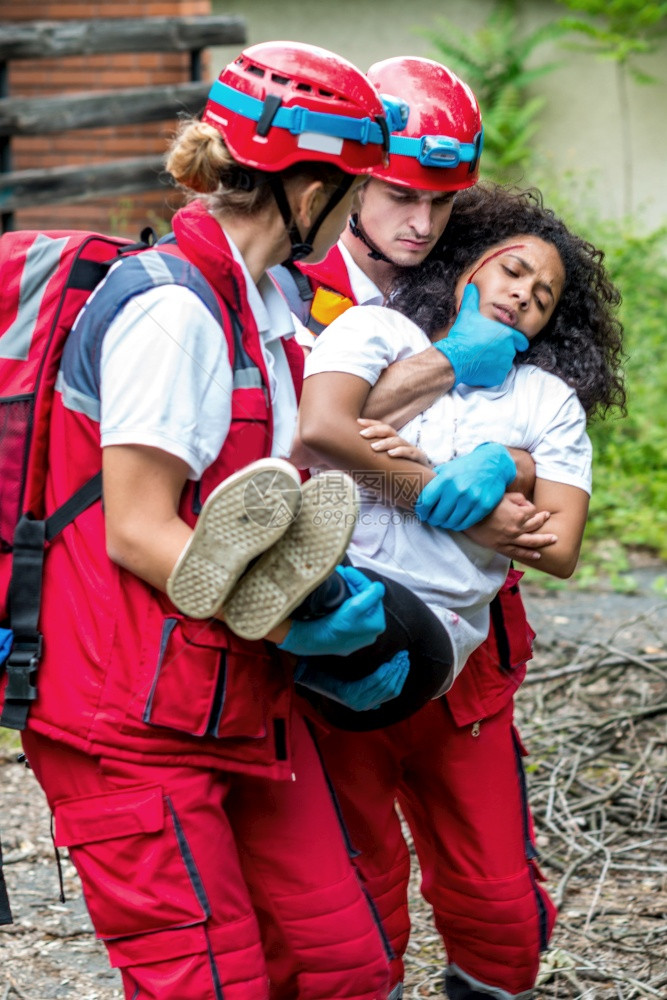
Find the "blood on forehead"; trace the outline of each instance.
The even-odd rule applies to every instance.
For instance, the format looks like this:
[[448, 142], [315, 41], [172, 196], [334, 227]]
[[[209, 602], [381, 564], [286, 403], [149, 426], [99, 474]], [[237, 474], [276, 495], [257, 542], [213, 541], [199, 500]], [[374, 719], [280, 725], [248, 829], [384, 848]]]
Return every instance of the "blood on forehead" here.
[[512, 250], [519, 249], [525, 247], [525, 244], [518, 244], [512, 245], [505, 246], [495, 251], [483, 260], [474, 271], [468, 280], [467, 284], [470, 284], [475, 276], [481, 269], [485, 265], [492, 260], [501, 255]]

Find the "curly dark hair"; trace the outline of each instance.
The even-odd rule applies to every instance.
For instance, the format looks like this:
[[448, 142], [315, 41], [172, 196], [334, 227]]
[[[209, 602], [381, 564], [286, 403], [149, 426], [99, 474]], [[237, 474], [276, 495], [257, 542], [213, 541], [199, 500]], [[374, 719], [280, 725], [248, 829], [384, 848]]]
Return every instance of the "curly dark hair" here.
[[559, 376], [575, 390], [588, 416], [605, 415], [610, 408], [617, 407], [624, 413], [626, 398], [622, 368], [622, 326], [615, 314], [621, 299], [620, 293], [611, 281], [605, 269], [603, 252], [571, 232], [551, 210], [544, 207], [541, 193], [535, 189], [512, 189], [485, 183], [458, 193], [443, 239], [425, 263], [413, 269], [403, 269], [391, 289], [388, 304], [413, 320], [430, 336], [453, 322], [456, 312], [454, 289], [459, 276], [490, 248], [514, 236], [533, 235], [553, 245], [561, 257], [566, 277], [560, 300], [548, 324], [517, 359], [517, 364], [527, 362]]

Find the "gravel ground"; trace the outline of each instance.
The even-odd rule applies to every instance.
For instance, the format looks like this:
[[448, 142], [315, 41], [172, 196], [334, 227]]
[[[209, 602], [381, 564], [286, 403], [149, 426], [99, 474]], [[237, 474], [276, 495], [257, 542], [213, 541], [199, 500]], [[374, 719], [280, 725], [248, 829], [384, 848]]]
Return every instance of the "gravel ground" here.
[[[651, 587], [667, 568], [654, 565], [633, 572], [639, 588], [634, 594], [572, 590], [544, 591], [530, 584], [523, 589], [530, 619], [539, 634], [530, 678], [517, 699], [518, 722], [537, 762], [529, 780], [538, 823], [545, 817], [539, 842], [546, 855], [545, 870], [552, 888], [560, 894], [561, 917], [543, 967], [538, 996], [558, 1000], [633, 1000], [641, 998], [667, 999], [667, 807], [663, 804], [667, 782], [667, 670], [667, 600]], [[45, 800], [30, 771], [17, 763], [14, 748], [0, 745], [0, 826], [15, 923], [0, 929], [0, 1000], [114, 1000], [122, 996], [118, 974], [108, 968], [105, 950], [95, 939], [82, 900], [76, 873], [65, 857], [62, 862], [67, 903], [60, 903], [57, 873]], [[576, 718], [586, 733], [585, 714], [592, 695], [600, 719], [618, 703], [639, 705], [630, 729], [619, 721], [613, 747], [595, 751], [602, 764], [593, 823], [587, 801], [578, 815], [574, 767], [558, 776], [558, 770], [570, 751], [569, 736], [558, 747], [557, 725], [543, 722], [545, 698], [551, 698], [549, 715], [572, 733], [571, 718]], [[409, 950], [406, 997], [440, 997], [444, 955], [419, 892], [416, 866], [410, 896], [415, 924]], [[651, 766], [633, 770], [633, 795], [640, 796], [641, 830], [622, 802], [619, 816], [613, 807], [620, 797], [614, 790], [604, 792], [611, 777], [637, 757], [637, 734], [654, 749]], [[576, 834], [565, 834], [552, 817], [554, 774], [559, 778], [555, 788], [565, 788], [560, 815], [572, 819]], [[611, 848], [597, 842], [601, 814], [608, 828], [614, 827], [614, 849], [629, 863], [617, 865]], [[622, 691], [618, 688], [619, 660], [622, 666]], [[599, 809], [600, 799], [609, 805], [603, 816]], [[624, 764], [618, 762], [619, 748], [625, 749]], [[582, 688], [582, 674], [592, 681]]]

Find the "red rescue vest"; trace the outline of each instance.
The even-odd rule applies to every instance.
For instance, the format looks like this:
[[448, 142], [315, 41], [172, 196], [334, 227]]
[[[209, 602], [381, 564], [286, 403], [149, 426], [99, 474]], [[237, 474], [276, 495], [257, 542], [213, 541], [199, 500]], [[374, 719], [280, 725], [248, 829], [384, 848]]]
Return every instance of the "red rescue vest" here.
[[[289, 669], [274, 647], [237, 638], [219, 622], [191, 620], [179, 613], [166, 596], [111, 561], [106, 554], [102, 504], [96, 503], [66, 528], [47, 550], [41, 628], [44, 638], [38, 697], [29, 716], [29, 728], [87, 751], [132, 759], [152, 757], [284, 778], [291, 776], [289, 757], [289, 718], [292, 693]], [[219, 226], [197, 201], [175, 215], [174, 228], [178, 246], [166, 248], [202, 272], [223, 307], [221, 333], [226, 339], [231, 360], [239, 348], [229, 314], [237, 316], [243, 351], [261, 374], [261, 385], [241, 385], [233, 391], [231, 427], [220, 454], [197, 484], [188, 483], [181, 500], [180, 515], [192, 526], [207, 494], [230, 473], [271, 452], [272, 419], [267, 376], [258, 333], [245, 293], [245, 281]], [[91, 417], [67, 408], [56, 392], [50, 426], [49, 469], [46, 487], [47, 512], [54, 509], [101, 466], [99, 424]], [[284, 342], [298, 384], [300, 359], [298, 346]]]

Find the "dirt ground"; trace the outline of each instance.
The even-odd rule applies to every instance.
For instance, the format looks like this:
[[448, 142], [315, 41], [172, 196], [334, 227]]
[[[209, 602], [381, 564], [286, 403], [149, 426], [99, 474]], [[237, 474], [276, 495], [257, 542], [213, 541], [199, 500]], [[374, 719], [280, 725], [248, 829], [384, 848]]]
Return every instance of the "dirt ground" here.
[[[652, 565], [634, 572], [639, 587], [632, 595], [605, 591], [544, 591], [530, 584], [523, 590], [530, 618], [538, 636], [529, 676], [517, 698], [517, 720], [530, 752], [528, 778], [544, 872], [560, 910], [559, 922], [542, 965], [536, 997], [552, 1000], [667, 1000], [667, 598], [655, 581], [667, 576], [667, 567]], [[118, 974], [108, 968], [105, 949], [94, 939], [73, 867], [62, 857], [66, 903], [61, 903], [48, 814], [42, 794], [29, 770], [17, 762], [15, 749], [0, 746], [0, 829], [15, 923], [0, 929], [0, 1000], [114, 1000], [122, 996]], [[441, 996], [445, 956], [418, 888], [416, 865], [411, 892], [413, 927], [407, 962], [406, 999]]]

